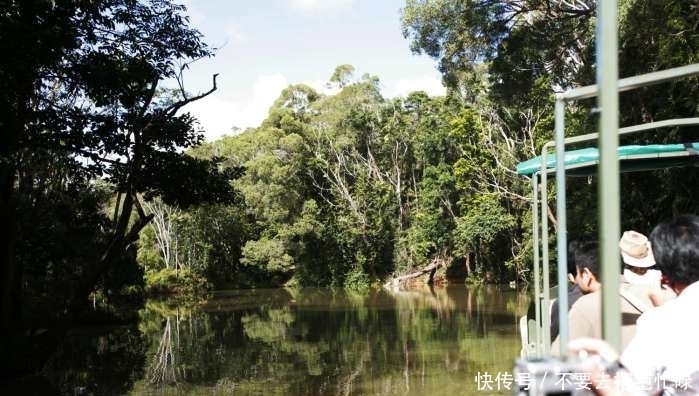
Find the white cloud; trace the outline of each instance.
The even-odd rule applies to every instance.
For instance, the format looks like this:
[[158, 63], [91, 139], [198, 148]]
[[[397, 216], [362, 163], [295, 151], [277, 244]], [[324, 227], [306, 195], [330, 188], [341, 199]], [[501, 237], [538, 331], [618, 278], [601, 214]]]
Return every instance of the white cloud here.
[[184, 110], [189, 112], [199, 120], [200, 126], [205, 130], [205, 136], [207, 141], [213, 141], [226, 134], [232, 134], [232, 121], [225, 116], [230, 114], [231, 108], [236, 108], [234, 103], [220, 98], [214, 94], [185, 106]]
[[397, 81], [385, 90], [385, 95], [388, 97], [405, 96], [410, 93], [416, 91], [424, 91], [431, 96], [442, 96], [446, 94], [446, 90], [439, 77], [425, 75], [414, 79], [402, 79]]
[[228, 39], [233, 42], [243, 42], [247, 41], [247, 36], [240, 25], [233, 23], [229, 23], [224, 27], [224, 31], [227, 38]]
[[[185, 109], [197, 118], [205, 131], [206, 141], [214, 141], [225, 135], [232, 135], [234, 126], [242, 129], [259, 126], [266, 117], [272, 104], [279, 96], [282, 90], [289, 85], [287, 78], [279, 72], [268, 75], [261, 75], [257, 77], [250, 91], [243, 91], [236, 97], [225, 97], [218, 91], [203, 99], [188, 105]], [[421, 90], [432, 96], [438, 96], [446, 94], [439, 78], [434, 76], [423, 76], [412, 79], [402, 79], [388, 85], [383, 90], [386, 97], [406, 96], [408, 93]], [[328, 89], [324, 80], [304, 82], [321, 93], [331, 95], [337, 93], [337, 89]]]
[[268, 114], [269, 109], [273, 103], [279, 96], [282, 90], [288, 86], [287, 78], [278, 72], [270, 75], [259, 76], [254, 83], [251, 94], [244, 97], [232, 98], [220, 97], [219, 91], [184, 108], [197, 118], [205, 131], [206, 141], [214, 141], [225, 135], [233, 134], [232, 128], [237, 127], [242, 129], [259, 126]]
[[255, 124], [250, 126], [257, 126], [267, 116], [269, 108], [279, 96], [282, 90], [289, 85], [287, 78], [280, 73], [273, 73], [275, 74], [261, 76], [257, 78], [253, 86], [253, 92], [252, 99], [248, 105], [248, 110], [253, 119], [258, 120]]
[[305, 10], [311, 10], [330, 9], [343, 7], [352, 4], [355, 0], [289, 0], [289, 3], [292, 7]]

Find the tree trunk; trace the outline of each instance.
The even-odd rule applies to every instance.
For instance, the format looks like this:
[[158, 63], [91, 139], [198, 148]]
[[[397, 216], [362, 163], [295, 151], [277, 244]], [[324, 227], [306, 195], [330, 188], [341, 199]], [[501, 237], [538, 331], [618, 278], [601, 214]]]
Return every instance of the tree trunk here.
[[85, 274], [78, 282], [74, 290], [69, 306], [70, 314], [74, 317], [83, 311], [89, 303], [88, 298], [90, 294], [94, 289], [100, 278], [108, 269], [114, 259], [125, 252], [127, 247], [137, 240], [140, 232], [153, 218], [152, 214], [143, 217], [139, 217], [130, 228], [127, 228], [132, 212], [134, 201], [133, 193], [130, 192], [126, 194], [122, 208], [119, 215], [119, 219], [112, 238], [98, 262], [86, 269]]
[[163, 330], [158, 349], [154, 356], [152, 366], [151, 364], [149, 377], [151, 384], [172, 383], [177, 383], [177, 377], [175, 369], [175, 357], [173, 345], [172, 334], [171, 317], [168, 316]]
[[4, 237], [0, 239], [0, 334], [9, 330], [11, 319], [17, 319], [19, 298], [18, 292], [20, 283], [17, 278], [17, 263], [15, 259], [14, 250], [17, 232], [16, 210], [13, 191], [14, 181], [14, 169], [6, 163], [1, 165], [0, 172], [0, 224], [2, 224], [6, 232]]
[[442, 259], [434, 259], [430, 264], [422, 269], [412, 273], [403, 276], [395, 277], [384, 284], [385, 288], [396, 287], [408, 280], [416, 278], [425, 274], [430, 273], [429, 281], [431, 282], [435, 272], [442, 264]]
[[436, 267], [432, 268], [429, 274], [429, 275], [427, 283], [429, 285], [433, 285], [434, 283], [434, 276], [437, 270], [438, 266], [434, 266]]
[[5, 236], [0, 239], [0, 335], [10, 329], [10, 321], [21, 319], [21, 274], [15, 255], [15, 248], [19, 226], [17, 219], [17, 209], [15, 185], [17, 169], [16, 165], [19, 139], [24, 134], [28, 110], [26, 106], [33, 91], [31, 84], [24, 84], [20, 82], [15, 91], [6, 96], [4, 91], [0, 106], [2, 113], [0, 120], [2, 138], [0, 144], [0, 223], [5, 231]]

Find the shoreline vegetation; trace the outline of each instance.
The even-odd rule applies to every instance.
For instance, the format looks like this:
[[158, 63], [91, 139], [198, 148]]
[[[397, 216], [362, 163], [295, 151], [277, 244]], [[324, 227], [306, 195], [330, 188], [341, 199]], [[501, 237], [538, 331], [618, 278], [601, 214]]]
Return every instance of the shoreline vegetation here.
[[[188, 105], [217, 91], [217, 74], [212, 75], [209, 91], [189, 93], [184, 82], [190, 64], [217, 55], [189, 23], [186, 6], [167, 0], [98, 0], [94, 1], [13, 1], [0, 4], [0, 41], [7, 61], [0, 64], [0, 218], [6, 232], [0, 242], [0, 349], [14, 352], [2, 356], [2, 378], [36, 374], [55, 343], [75, 324], [128, 321], [151, 292], [194, 297], [212, 290], [321, 287], [358, 291], [377, 289], [388, 283], [512, 283], [525, 286], [533, 277], [530, 184], [515, 172], [516, 163], [535, 156], [554, 133], [554, 92], [590, 84], [595, 78], [594, 31], [596, 1], [561, 2], [555, 9], [541, 10], [537, 1], [448, 2], [407, 0], [400, 14], [402, 32], [413, 52], [433, 57], [448, 92], [436, 98], [418, 90], [403, 97], [384, 97], [380, 76], [359, 73], [348, 63], [327, 71], [334, 94], [324, 94], [302, 83], [284, 88], [261, 124], [206, 143], [197, 120], [187, 110]], [[699, 58], [699, 16], [691, 2], [620, 1], [619, 28], [619, 66], [624, 77], [688, 64]], [[645, 231], [674, 213], [695, 212], [699, 185], [697, 172], [666, 170], [621, 175], [622, 229]], [[698, 116], [699, 84], [694, 76], [689, 82], [660, 84], [620, 95], [619, 125], [634, 125], [656, 120]], [[569, 240], [597, 233], [597, 177], [572, 178], [567, 185]], [[597, 122], [593, 102], [566, 108], [566, 137], [594, 132]], [[652, 140], [660, 143], [697, 142], [697, 129], [677, 127]], [[555, 225], [554, 195], [542, 207]], [[643, 134], [623, 137], [623, 144], [644, 144]]]

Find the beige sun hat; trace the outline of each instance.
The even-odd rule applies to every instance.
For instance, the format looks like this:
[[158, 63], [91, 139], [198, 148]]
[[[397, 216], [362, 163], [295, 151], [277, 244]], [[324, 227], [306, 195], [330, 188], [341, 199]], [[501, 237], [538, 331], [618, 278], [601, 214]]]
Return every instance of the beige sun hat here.
[[626, 231], [619, 242], [622, 258], [624, 263], [635, 267], [646, 268], [656, 265], [650, 242], [646, 236], [636, 231]]

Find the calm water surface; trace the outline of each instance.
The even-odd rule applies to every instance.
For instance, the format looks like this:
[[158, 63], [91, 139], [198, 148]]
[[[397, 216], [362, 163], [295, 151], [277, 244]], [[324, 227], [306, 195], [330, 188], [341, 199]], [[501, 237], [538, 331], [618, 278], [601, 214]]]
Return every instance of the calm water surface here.
[[367, 294], [352, 294], [324, 289], [233, 291], [218, 293], [215, 298], [203, 304], [180, 305], [166, 301], [149, 301], [141, 314], [140, 325], [115, 329], [97, 334], [76, 334], [67, 339], [63, 351], [48, 365], [47, 376], [69, 395], [266, 395], [304, 396], [309, 395], [461, 395], [512, 394], [505, 389], [482, 390], [476, 380], [476, 374], [511, 373], [513, 362], [520, 349], [517, 317], [524, 314], [528, 301], [527, 295], [504, 287], [452, 285], [448, 287], [396, 293], [383, 291]]

